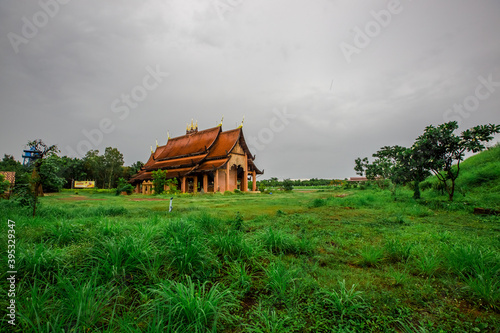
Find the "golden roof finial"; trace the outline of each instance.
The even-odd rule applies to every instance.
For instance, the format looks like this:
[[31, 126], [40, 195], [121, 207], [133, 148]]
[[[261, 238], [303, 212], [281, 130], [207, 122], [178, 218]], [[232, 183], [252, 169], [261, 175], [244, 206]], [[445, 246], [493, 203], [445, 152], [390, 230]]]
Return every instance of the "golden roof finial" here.
[[196, 129], [198, 129], [198, 122], [196, 119], [195, 128]]
[[151, 145], [151, 154], [153, 154], [153, 149]]
[[169, 131], [167, 129], [167, 139], [170, 139]]
[[237, 128], [242, 128], [243, 126], [245, 116], [244, 115], [241, 123], [239, 127]]
[[219, 126], [218, 124], [219, 127], [222, 126], [223, 121], [224, 117], [223, 115], [221, 119]]
[[186, 131], [189, 131], [189, 123], [187, 123]]
[[193, 117], [191, 120], [191, 124], [190, 129], [193, 130], [194, 128], [193, 121]]
[[158, 147], [158, 142], [156, 138], [156, 147]]

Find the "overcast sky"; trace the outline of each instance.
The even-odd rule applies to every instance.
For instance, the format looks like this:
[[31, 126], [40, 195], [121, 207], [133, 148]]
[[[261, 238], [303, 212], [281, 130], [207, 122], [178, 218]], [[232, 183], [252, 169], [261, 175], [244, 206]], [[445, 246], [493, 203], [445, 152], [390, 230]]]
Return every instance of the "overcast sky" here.
[[410, 146], [427, 125], [458, 120], [462, 130], [479, 124], [500, 123], [500, 2], [496, 0], [403, 0], [399, 1], [307, 0], [218, 0], [82, 1], [60, 0], [22, 1], [0, 1], [0, 154], [12, 154], [19, 160], [28, 140], [40, 138], [46, 143], [59, 145], [62, 155], [76, 157], [90, 149], [104, 150], [107, 146], [116, 147], [123, 153], [126, 165], [147, 160], [151, 145], [166, 143], [168, 130], [171, 137], [185, 134], [186, 123], [196, 119], [200, 129], [214, 127], [224, 115], [223, 131], [237, 127], [245, 116], [244, 134], [260, 169], [265, 169], [264, 178], [341, 178], [354, 176], [354, 158], [368, 156], [383, 146], [396, 144]]

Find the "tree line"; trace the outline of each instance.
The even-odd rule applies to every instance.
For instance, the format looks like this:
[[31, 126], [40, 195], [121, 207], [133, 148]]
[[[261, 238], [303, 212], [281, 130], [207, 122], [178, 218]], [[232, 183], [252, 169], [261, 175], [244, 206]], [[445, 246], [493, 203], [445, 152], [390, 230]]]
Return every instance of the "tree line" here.
[[456, 187], [456, 181], [460, 173], [460, 164], [466, 153], [476, 153], [485, 149], [485, 144], [493, 139], [494, 134], [500, 133], [500, 125], [489, 124], [475, 126], [458, 134], [454, 133], [459, 127], [456, 120], [436, 126], [427, 126], [422, 134], [415, 141], [411, 147], [396, 146], [385, 146], [373, 154], [374, 160], [370, 162], [368, 158], [356, 158], [354, 170], [360, 175], [372, 180], [387, 180], [396, 185], [412, 184], [415, 199], [420, 199], [420, 188], [419, 184], [431, 175], [434, 175], [448, 194], [449, 201], [453, 200]]
[[41, 152], [46, 151], [45, 155], [27, 166], [18, 161], [11, 155], [5, 154], [0, 162], [0, 171], [12, 171], [16, 172], [16, 184], [27, 183], [32, 176], [34, 169], [40, 180], [41, 191], [46, 192], [57, 192], [64, 188], [72, 188], [73, 181], [94, 180], [97, 188], [106, 189], [116, 188], [119, 184], [119, 179], [129, 180], [132, 176], [138, 172], [143, 165], [142, 161], [138, 161], [129, 166], [124, 166], [123, 154], [117, 148], [107, 147], [102, 154], [97, 150], [89, 150], [83, 158], [74, 158], [66, 156], [59, 156], [59, 150], [56, 145], [50, 146], [46, 145], [42, 140], [35, 140], [28, 142], [27, 146], [32, 147]]

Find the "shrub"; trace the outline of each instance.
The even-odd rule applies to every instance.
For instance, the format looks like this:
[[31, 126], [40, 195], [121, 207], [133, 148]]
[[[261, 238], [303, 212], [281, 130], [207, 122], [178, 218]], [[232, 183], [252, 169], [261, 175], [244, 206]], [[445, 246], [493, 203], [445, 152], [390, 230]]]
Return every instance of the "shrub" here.
[[121, 192], [125, 192], [129, 195], [133, 193], [134, 189], [134, 186], [129, 183], [123, 178], [119, 178], [117, 188], [115, 193], [117, 196], [121, 194]]
[[164, 189], [165, 184], [166, 186], [167, 180], [166, 178], [167, 172], [166, 170], [157, 170], [152, 172], [153, 182], [154, 193], [158, 195], [159, 194], [163, 193]]
[[324, 206], [328, 203], [327, 202], [325, 199], [317, 198], [313, 200], [310, 206], [316, 208]]

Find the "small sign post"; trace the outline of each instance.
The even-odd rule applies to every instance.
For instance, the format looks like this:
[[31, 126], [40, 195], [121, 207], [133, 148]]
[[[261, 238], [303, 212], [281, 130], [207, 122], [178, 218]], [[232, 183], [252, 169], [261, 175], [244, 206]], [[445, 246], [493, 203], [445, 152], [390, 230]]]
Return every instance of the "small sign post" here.
[[169, 212], [171, 212], [173, 208], [172, 201], [173, 203], [173, 197], [171, 197], [170, 201]]

